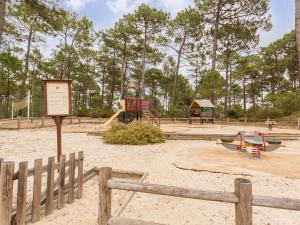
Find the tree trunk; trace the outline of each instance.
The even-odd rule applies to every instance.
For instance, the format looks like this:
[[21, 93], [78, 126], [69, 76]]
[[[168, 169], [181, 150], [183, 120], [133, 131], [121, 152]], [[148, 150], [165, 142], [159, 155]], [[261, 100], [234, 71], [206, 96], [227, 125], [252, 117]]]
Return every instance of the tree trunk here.
[[180, 48], [178, 52], [177, 61], [176, 69], [174, 78], [173, 89], [172, 97], [173, 99], [173, 106], [177, 105], [176, 104], [176, 92], [177, 80], [179, 72], [180, 65], [182, 53], [186, 40], [186, 39], [187, 34], [185, 30], [183, 40], [181, 44]]
[[0, 45], [2, 44], [3, 36], [4, 28], [5, 18], [6, 4], [6, 0], [0, 0]]
[[296, 5], [295, 9], [296, 9], [295, 15], [295, 19], [296, 27], [295, 25], [296, 31], [296, 41], [298, 53], [298, 60], [299, 64], [298, 71], [298, 78], [300, 82], [300, 0], [295, 0], [295, 5]]
[[145, 94], [145, 85], [144, 81], [145, 73], [146, 55], [147, 38], [147, 30], [148, 28], [147, 23], [145, 23], [144, 34], [143, 52], [142, 68], [141, 75], [141, 90], [140, 97], [143, 98]]
[[68, 64], [68, 59], [67, 44], [67, 35], [65, 35], [64, 38], [64, 57], [63, 72], [61, 78], [61, 79], [65, 79], [67, 74]]
[[215, 21], [213, 33], [213, 41], [212, 58], [212, 70], [215, 70], [216, 68], [217, 49], [218, 45], [218, 36], [219, 22], [220, 18], [221, 4], [222, 0], [219, 0], [218, 2], [218, 6], [217, 11], [215, 17], [216, 15]]
[[122, 98], [124, 94], [124, 86], [126, 78], [126, 53], [127, 47], [127, 43], [125, 40], [123, 47], [123, 52], [122, 67], [121, 83], [121, 88], [120, 92], [121, 96], [120, 97]]
[[225, 72], [225, 76], [226, 88], [225, 93], [226, 91], [225, 96], [225, 105], [224, 109], [225, 117], [229, 116], [228, 115], [228, 105], [229, 89], [229, 59], [230, 55], [227, 51], [226, 55], [225, 64], [226, 64], [225, 67], [226, 67]]
[[244, 110], [244, 114], [246, 114], [246, 83], [245, 85], [246, 80], [244, 77], [243, 84], [243, 100]]
[[[31, 48], [31, 44], [32, 42], [33, 30], [31, 25], [30, 28], [28, 36], [27, 44], [27, 48], [25, 56], [25, 64], [24, 73], [24, 77], [22, 81], [22, 86], [25, 87], [26, 81], [27, 77], [28, 79], [29, 63], [29, 59]], [[27, 94], [26, 93], [24, 88], [24, 93], [21, 94], [23, 95]]]

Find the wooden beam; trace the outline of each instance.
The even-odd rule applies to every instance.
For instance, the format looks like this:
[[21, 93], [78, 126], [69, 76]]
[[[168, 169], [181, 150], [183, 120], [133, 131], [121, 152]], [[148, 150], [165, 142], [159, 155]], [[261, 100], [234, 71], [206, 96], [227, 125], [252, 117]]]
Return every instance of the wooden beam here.
[[212, 201], [216, 201], [230, 203], [238, 203], [238, 199], [235, 193], [227, 192], [223, 192], [201, 191], [194, 189], [171, 186], [151, 184], [144, 184], [137, 182], [133, 182], [121, 180], [110, 179], [108, 182], [108, 187], [115, 189], [131, 191], [146, 193], [154, 194], [171, 196], [176, 197], [181, 197], [185, 198], [198, 199]]
[[111, 200], [112, 202], [111, 195], [111, 188], [109, 188], [107, 184], [109, 179], [111, 179], [112, 173], [112, 169], [107, 167], [104, 167], [99, 170], [99, 199], [98, 218], [98, 225], [108, 225], [108, 220], [111, 216]]
[[254, 196], [253, 197], [253, 205], [256, 206], [266, 207], [270, 208], [274, 208], [290, 210], [295, 210], [300, 211], [300, 199], [283, 198], [264, 196], [256, 195]]
[[239, 200], [239, 202], [235, 204], [235, 225], [252, 225], [252, 182], [246, 179], [238, 178], [239, 179], [235, 179], [235, 192]]

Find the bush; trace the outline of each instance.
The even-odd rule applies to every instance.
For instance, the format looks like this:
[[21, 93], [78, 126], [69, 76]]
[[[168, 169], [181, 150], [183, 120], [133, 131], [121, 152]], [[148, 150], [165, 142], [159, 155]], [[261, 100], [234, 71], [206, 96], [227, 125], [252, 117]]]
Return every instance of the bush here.
[[94, 118], [107, 118], [111, 117], [114, 113], [112, 110], [106, 109], [94, 109], [88, 113], [88, 116]]
[[228, 117], [231, 118], [236, 119], [240, 118], [244, 116], [244, 112], [241, 106], [239, 105], [232, 105], [230, 109], [228, 111]]
[[133, 122], [127, 125], [122, 123], [113, 124], [111, 128], [104, 133], [103, 139], [105, 143], [118, 144], [137, 145], [141, 145], [157, 143], [161, 143], [165, 141], [165, 136], [161, 129], [152, 125], [151, 123], [147, 122]]
[[258, 108], [254, 110], [252, 109], [248, 111], [248, 117], [255, 119], [265, 119], [269, 118], [273, 119], [280, 118], [284, 116], [283, 110], [278, 108]]

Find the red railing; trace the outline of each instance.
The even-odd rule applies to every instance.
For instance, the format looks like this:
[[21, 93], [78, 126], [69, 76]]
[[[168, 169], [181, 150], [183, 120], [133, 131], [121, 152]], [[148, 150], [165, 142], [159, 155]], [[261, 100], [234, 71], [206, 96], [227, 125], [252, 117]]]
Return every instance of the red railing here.
[[150, 102], [148, 101], [137, 98], [129, 98], [125, 100], [126, 113], [127, 112], [132, 113], [144, 111], [151, 111], [151, 109], [152, 107]]

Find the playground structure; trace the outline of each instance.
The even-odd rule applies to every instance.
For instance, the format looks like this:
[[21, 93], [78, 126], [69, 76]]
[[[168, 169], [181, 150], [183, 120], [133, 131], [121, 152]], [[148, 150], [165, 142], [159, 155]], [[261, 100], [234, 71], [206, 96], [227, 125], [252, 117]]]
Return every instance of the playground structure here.
[[122, 99], [117, 102], [119, 105], [119, 109], [104, 125], [104, 126], [108, 126], [114, 119], [118, 117], [119, 118], [119, 122], [125, 123], [126, 124], [133, 121], [133, 120], [137, 120], [138, 121], [143, 119], [144, 118], [146, 119], [153, 124], [160, 126], [160, 117], [154, 110], [150, 101], [145, 100], [138, 97], [139, 95], [135, 84], [131, 83], [130, 82], [127, 86], [129, 92], [136, 92], [131, 94], [132, 95], [136, 97], [130, 97], [127, 95], [122, 96]]
[[237, 150], [241, 152], [247, 152], [247, 147], [252, 147], [252, 149], [251, 154], [253, 159], [260, 159], [261, 157], [261, 151], [266, 151], [268, 152], [273, 151], [283, 146], [280, 140], [271, 140], [266, 139], [264, 135], [260, 132], [254, 132], [254, 138], [245, 138], [245, 131], [241, 131], [239, 132], [238, 132], [235, 138], [222, 138], [217, 141], [217, 144], [220, 144], [229, 149], [233, 150]]
[[131, 98], [133, 97], [122, 100], [119, 101], [120, 107], [120, 109], [103, 125], [107, 126], [116, 118], [118, 117], [120, 122], [126, 123], [126, 124], [135, 120], [139, 121], [140, 120], [145, 119], [149, 121], [153, 124], [157, 126], [160, 126], [160, 118], [158, 114], [154, 111], [150, 101], [145, 100], [138, 98]]
[[205, 122], [209, 123], [214, 123], [215, 121], [215, 111], [214, 109], [215, 107], [210, 100], [203, 99], [199, 100], [200, 99], [195, 99], [191, 104], [189, 108], [188, 117], [189, 115], [189, 124], [191, 124], [199, 119], [200, 124], [202, 124]]
[[265, 123], [267, 126], [270, 132], [271, 131], [272, 131], [274, 125], [278, 124], [277, 123], [276, 121], [271, 121], [270, 118], [266, 118], [268, 119], [265, 121]]

